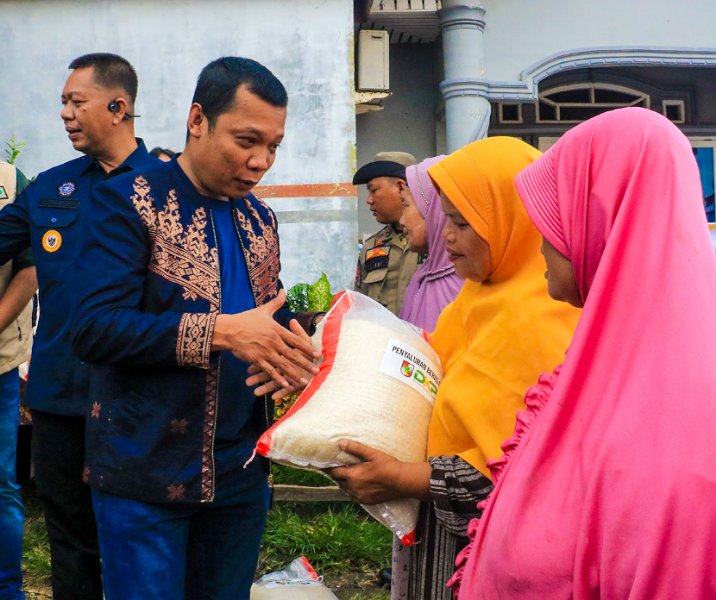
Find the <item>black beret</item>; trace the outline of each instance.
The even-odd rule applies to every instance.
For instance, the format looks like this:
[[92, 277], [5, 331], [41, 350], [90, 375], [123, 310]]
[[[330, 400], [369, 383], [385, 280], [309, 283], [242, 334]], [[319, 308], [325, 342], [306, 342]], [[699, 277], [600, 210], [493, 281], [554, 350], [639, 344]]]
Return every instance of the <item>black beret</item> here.
[[358, 169], [353, 178], [352, 182], [354, 185], [367, 183], [374, 178], [386, 176], [406, 179], [406, 167], [399, 163], [391, 161], [380, 160], [368, 163]]

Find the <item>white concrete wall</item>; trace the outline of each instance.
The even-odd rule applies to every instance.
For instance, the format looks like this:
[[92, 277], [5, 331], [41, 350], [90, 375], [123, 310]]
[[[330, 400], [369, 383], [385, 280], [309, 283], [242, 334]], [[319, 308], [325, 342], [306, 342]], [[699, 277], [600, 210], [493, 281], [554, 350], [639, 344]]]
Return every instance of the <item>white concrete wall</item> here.
[[[353, 8], [351, 0], [317, 0], [309, 2], [293, 0], [87, 0], [0, 0], [0, 79], [4, 88], [0, 98], [0, 143], [13, 135], [27, 144], [17, 164], [29, 176], [77, 156], [66, 137], [59, 114], [61, 93], [71, 59], [88, 52], [109, 51], [125, 56], [136, 68], [140, 82], [136, 111], [143, 116], [135, 122], [137, 135], [144, 138], [148, 148], [159, 145], [179, 150], [183, 147], [186, 119], [197, 76], [205, 63], [224, 55], [249, 56], [267, 65], [283, 82], [289, 93], [287, 132], [274, 167], [262, 181], [262, 185], [350, 182], [355, 166], [355, 118], [352, 92], [353, 64]], [[306, 213], [298, 218], [294, 213], [280, 229], [284, 284], [316, 279], [324, 269], [336, 289], [351, 285], [355, 269], [356, 197], [321, 199], [270, 200], [277, 213], [298, 207]], [[311, 212], [318, 205], [317, 222], [312, 222]], [[321, 213], [326, 203], [339, 209]]]
[[[437, 91], [437, 78], [433, 68], [435, 48], [433, 44], [420, 45], [390, 44], [390, 88], [393, 95], [383, 101], [384, 110], [358, 115], [356, 119], [357, 135], [357, 165], [361, 166], [373, 160], [376, 153], [384, 151], [404, 151], [413, 154], [418, 161], [436, 154], [435, 125], [435, 111]], [[365, 201], [367, 195], [366, 186], [361, 184], [359, 192], [358, 221], [360, 234], [371, 234], [383, 227], [376, 222]]]
[[568, 50], [595, 47], [626, 47], [715, 48], [714, 23], [716, 19], [716, 6], [711, 0], [688, 0], [676, 3], [665, 0], [652, 0], [645, 2], [638, 0], [554, 0], [526, 1], [484, 0], [480, 3], [486, 10], [485, 18], [483, 78], [492, 81], [519, 81], [521, 72], [542, 59]]

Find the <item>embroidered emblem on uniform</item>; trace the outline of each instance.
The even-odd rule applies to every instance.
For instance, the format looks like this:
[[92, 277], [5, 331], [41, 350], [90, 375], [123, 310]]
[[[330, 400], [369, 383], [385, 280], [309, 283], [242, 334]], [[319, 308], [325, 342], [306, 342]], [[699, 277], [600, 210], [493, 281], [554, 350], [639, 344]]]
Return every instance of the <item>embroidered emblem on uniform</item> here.
[[4, 186], [0, 186], [0, 200], [5, 200], [9, 199], [9, 197]]
[[389, 248], [382, 246], [377, 246], [367, 251], [366, 260], [370, 260], [381, 257], [389, 255]]
[[70, 196], [75, 190], [75, 184], [71, 182], [65, 182], [59, 186], [58, 191], [61, 196], [66, 197]]
[[170, 501], [180, 501], [184, 500], [186, 491], [183, 483], [178, 485], [169, 485], [167, 488], [167, 496]]
[[56, 252], [61, 247], [62, 243], [62, 236], [58, 231], [54, 230], [48, 230], [43, 236], [42, 241], [42, 245], [44, 250], [50, 253]]
[[97, 419], [101, 418], [100, 417], [101, 409], [101, 404], [95, 401], [92, 406], [91, 413], [91, 417]]
[[187, 433], [188, 425], [187, 419], [183, 418], [180, 420], [174, 417], [170, 422], [170, 432], [173, 434], [177, 434], [182, 435]]

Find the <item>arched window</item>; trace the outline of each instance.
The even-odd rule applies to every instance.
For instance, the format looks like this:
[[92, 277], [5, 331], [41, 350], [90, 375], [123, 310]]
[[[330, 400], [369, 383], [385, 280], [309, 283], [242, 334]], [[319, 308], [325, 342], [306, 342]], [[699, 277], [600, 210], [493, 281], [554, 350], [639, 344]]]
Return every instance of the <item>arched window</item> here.
[[633, 106], [650, 108], [650, 99], [649, 94], [620, 85], [605, 83], [578, 83], [556, 87], [540, 92], [537, 104], [536, 123], [577, 123], [612, 109]]

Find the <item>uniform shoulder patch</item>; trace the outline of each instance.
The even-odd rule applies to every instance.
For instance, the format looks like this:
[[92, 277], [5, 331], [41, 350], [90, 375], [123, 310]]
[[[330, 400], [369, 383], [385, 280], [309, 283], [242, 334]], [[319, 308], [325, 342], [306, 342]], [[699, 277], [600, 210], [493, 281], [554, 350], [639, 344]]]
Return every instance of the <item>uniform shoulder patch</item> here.
[[389, 257], [387, 253], [384, 255], [380, 255], [366, 260], [365, 267], [367, 272], [371, 272], [379, 269], [383, 269], [388, 267], [389, 263]]
[[389, 255], [389, 248], [386, 246], [382, 246], [378, 245], [366, 251], [366, 261], [369, 261], [373, 259]]

